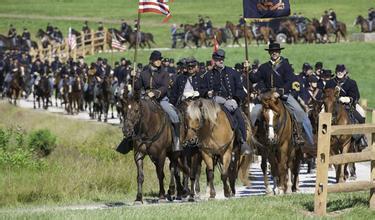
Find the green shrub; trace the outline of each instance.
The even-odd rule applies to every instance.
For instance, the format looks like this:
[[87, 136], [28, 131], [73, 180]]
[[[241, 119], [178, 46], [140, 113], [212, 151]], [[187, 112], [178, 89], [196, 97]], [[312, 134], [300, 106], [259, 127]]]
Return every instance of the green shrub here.
[[39, 157], [44, 157], [49, 155], [56, 146], [56, 136], [51, 133], [48, 129], [42, 129], [31, 132], [29, 135], [28, 147]]
[[4, 149], [5, 148], [6, 148], [9, 142], [10, 138], [9, 132], [6, 129], [0, 128], [0, 148]]

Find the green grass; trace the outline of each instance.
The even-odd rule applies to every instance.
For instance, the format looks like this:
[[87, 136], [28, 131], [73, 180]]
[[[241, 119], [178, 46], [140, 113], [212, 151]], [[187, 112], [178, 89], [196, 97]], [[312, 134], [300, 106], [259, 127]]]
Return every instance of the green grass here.
[[[282, 51], [282, 56], [287, 57], [295, 70], [295, 73], [300, 73], [303, 62], [308, 62], [313, 65], [318, 61], [323, 61], [324, 67], [334, 71], [336, 64], [344, 63], [347, 67], [351, 78], [357, 81], [362, 98], [368, 99], [368, 105], [375, 108], [375, 96], [373, 96], [373, 71], [375, 67], [373, 60], [373, 51], [375, 51], [375, 44], [371, 43], [342, 43], [340, 44], [314, 45], [285, 45], [286, 49]], [[162, 51], [163, 57], [173, 57], [176, 61], [183, 57], [193, 56], [201, 61], [210, 60], [212, 52], [212, 47], [205, 49], [182, 49]], [[244, 48], [225, 48], [226, 53], [226, 64], [233, 67], [235, 63], [244, 61]], [[97, 57], [101, 56], [106, 58], [110, 61], [118, 61], [122, 57], [133, 60], [133, 50], [121, 53], [114, 53], [113, 58], [111, 54], [100, 54], [88, 57], [86, 61], [90, 62], [95, 61]], [[258, 59], [262, 62], [266, 62], [269, 58], [264, 48], [267, 46], [259, 46], [252, 45], [249, 49], [249, 56], [250, 60]], [[151, 51], [139, 51], [138, 61], [142, 63], [147, 63]]]
[[[60, 22], [53, 19], [44, 20], [32, 19], [10, 19], [2, 18], [0, 22], [0, 33], [7, 33], [9, 24], [13, 23], [19, 32], [25, 25], [34, 33], [40, 28], [45, 28], [48, 21], [54, 25], [59, 26], [65, 36], [70, 26], [80, 30], [85, 17], [95, 19], [112, 19], [119, 20], [123, 18], [132, 24], [137, 17], [137, 1], [125, 0], [113, 0], [105, 2], [98, 0], [25, 0], [21, 1], [5, 0], [1, 0], [0, 13], [9, 14], [15, 14], [35, 16], [61, 16], [68, 17], [72, 16], [80, 18], [81, 21], [66, 21]], [[187, 1], [177, 0], [169, 5], [173, 16], [169, 23], [165, 24], [161, 22], [164, 17], [154, 14], [142, 14], [142, 20], [141, 29], [146, 32], [151, 32], [155, 35], [155, 39], [157, 43], [156, 47], [165, 47], [170, 46], [169, 28], [172, 23], [196, 23], [198, 15], [210, 16], [215, 27], [224, 27], [227, 20], [237, 22], [242, 11], [242, 0], [209, 0], [205, 1], [193, 0]], [[338, 20], [346, 22], [349, 32], [359, 31], [359, 27], [352, 27], [355, 18], [360, 14], [367, 16], [367, 9], [372, 6], [373, 0], [358, 0], [354, 1], [348, 0], [291, 0], [292, 8], [292, 12], [302, 12], [302, 14], [310, 18], [319, 18], [326, 9], [334, 8], [337, 13]], [[90, 26], [96, 29], [96, 25], [91, 22]], [[107, 27], [114, 24], [106, 24]], [[120, 26], [116, 23], [115, 27]]]
[[[7, 210], [2, 214], [5, 218], [9, 217], [19, 219], [117, 219], [121, 218], [126, 219], [295, 219], [318, 218], [312, 214], [313, 208], [313, 195], [305, 195], [300, 194], [296, 195], [280, 196], [275, 197], [255, 196], [246, 198], [225, 200], [226, 201], [211, 201], [198, 203], [182, 204], [166, 204], [158, 206], [152, 205], [142, 206], [142, 209], [136, 206], [121, 206], [117, 208], [102, 210], [68, 211], [58, 211], [54, 210], [46, 211], [25, 211]], [[375, 213], [368, 208], [367, 193], [351, 193], [349, 194], [336, 194], [330, 195], [327, 211], [329, 212], [327, 218], [351, 219], [372, 219]]]

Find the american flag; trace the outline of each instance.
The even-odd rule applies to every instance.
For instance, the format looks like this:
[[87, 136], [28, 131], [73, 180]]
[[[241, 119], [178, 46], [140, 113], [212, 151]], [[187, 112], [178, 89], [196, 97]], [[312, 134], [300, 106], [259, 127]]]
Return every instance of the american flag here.
[[121, 51], [125, 51], [126, 49], [126, 47], [122, 45], [120, 41], [117, 38], [115, 33], [113, 31], [111, 35], [112, 35], [111, 47], [114, 49], [120, 50]]
[[76, 40], [76, 36], [73, 34], [72, 33], [72, 29], [70, 26], [68, 36], [68, 43], [70, 50], [72, 50], [76, 48], [77, 44]]
[[168, 21], [171, 16], [170, 9], [169, 11], [169, 6], [166, 4], [170, 1], [166, 0], [139, 0], [139, 13], [146, 13], [150, 12], [153, 13], [162, 14], [166, 16], [166, 18], [162, 21], [164, 22]]

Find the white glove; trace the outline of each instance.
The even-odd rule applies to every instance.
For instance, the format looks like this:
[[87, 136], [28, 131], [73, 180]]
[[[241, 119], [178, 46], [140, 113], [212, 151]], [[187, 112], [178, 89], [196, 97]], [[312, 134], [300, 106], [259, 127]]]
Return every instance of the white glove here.
[[134, 77], [135, 75], [136, 77], [136, 71], [134, 70], [132, 70], [130, 75]]
[[351, 100], [350, 97], [340, 97], [339, 100], [339, 102], [346, 104], [350, 103]]
[[277, 92], [274, 92], [273, 95], [275, 98], [279, 98], [280, 96], [281, 95]]
[[194, 96], [194, 92], [184, 92], [183, 95], [185, 98], [189, 98]]
[[213, 95], [213, 91], [211, 90], [209, 91], [208, 92], [208, 97], [212, 97]]
[[200, 95], [198, 91], [194, 91], [193, 93], [193, 97], [199, 97], [199, 95]]
[[152, 92], [149, 92], [147, 95], [151, 98], [152, 98], [156, 95]]

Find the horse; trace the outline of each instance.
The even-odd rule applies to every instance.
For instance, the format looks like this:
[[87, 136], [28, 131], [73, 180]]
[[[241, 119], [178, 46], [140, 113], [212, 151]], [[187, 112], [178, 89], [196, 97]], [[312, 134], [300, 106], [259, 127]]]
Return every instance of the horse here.
[[17, 100], [19, 97], [21, 93], [23, 85], [24, 84], [23, 80], [22, 69], [21, 71], [17, 71], [12, 73], [13, 75], [12, 80], [10, 81], [8, 93], [9, 102], [14, 104], [15, 105], [17, 104]]
[[80, 76], [75, 76], [73, 80], [71, 85], [69, 85], [69, 93], [68, 97], [70, 109], [71, 110], [70, 113], [73, 114], [74, 114], [74, 110], [78, 115], [79, 112], [82, 108], [82, 102], [83, 84]]
[[[143, 166], [143, 161], [146, 155], [150, 157], [155, 166], [159, 183], [159, 202], [165, 201], [166, 198], [164, 186], [164, 166], [166, 158], [168, 157], [172, 164], [172, 168], [176, 166], [176, 158], [172, 151], [172, 146], [173, 142], [172, 137], [172, 129], [173, 129], [168, 117], [159, 104], [153, 99], [145, 97], [141, 97], [138, 91], [134, 91], [127, 100], [126, 106], [124, 106], [126, 114], [123, 123], [123, 133], [125, 137], [131, 137], [133, 141], [134, 154], [134, 158], [137, 168], [137, 193], [135, 203], [143, 203], [143, 193], [142, 186], [144, 181]], [[176, 175], [178, 194], [182, 194], [182, 186], [179, 175]], [[184, 173], [188, 173], [186, 169]], [[172, 175], [176, 173], [173, 171]]]
[[314, 27], [316, 31], [316, 41], [319, 43], [324, 43], [328, 42], [328, 38], [327, 31], [324, 26], [322, 26], [318, 20], [319, 19], [313, 18], [311, 23]]
[[[206, 31], [202, 30], [199, 26], [198, 24], [190, 25], [192, 24], [186, 24], [184, 25], [185, 39], [188, 40], [192, 40], [195, 44], [196, 47], [207, 46], [207, 40]], [[185, 43], [188, 44], [187, 40]], [[191, 37], [188, 36], [191, 35]]]
[[299, 39], [299, 33], [296, 24], [290, 20], [287, 20], [280, 22], [280, 26], [281, 30], [283, 28], [287, 30], [289, 34], [289, 38], [291, 43], [297, 43]]
[[316, 29], [312, 22], [310, 22], [306, 24], [306, 30], [303, 34], [303, 36], [305, 40], [305, 42], [310, 43], [314, 43], [316, 40]]
[[261, 118], [257, 127], [254, 128], [254, 137], [258, 145], [258, 151], [262, 157], [261, 166], [264, 178], [264, 182], [267, 194], [271, 193], [269, 187], [267, 171], [267, 161], [269, 161], [274, 182], [274, 194], [281, 194], [293, 192], [296, 192], [298, 189], [300, 162], [302, 155], [300, 146], [294, 146], [293, 135], [293, 118], [290, 112], [276, 94], [272, 90], [260, 95], [260, 99], [262, 103]]
[[330, 34], [334, 34], [335, 36], [335, 43], [340, 42], [340, 36], [343, 37], [346, 42], [346, 31], [347, 33], [346, 25], [345, 23], [338, 21], [337, 20], [336, 29], [334, 29], [333, 25], [330, 21], [328, 15], [324, 15], [322, 18], [322, 20], [321, 24], [326, 30], [328, 36], [328, 40], [329, 40], [329, 36]]
[[245, 37], [246, 35], [247, 41], [250, 45], [253, 38], [251, 33], [247, 26], [243, 27], [235, 26], [232, 22], [228, 21], [227, 20], [225, 28], [229, 29], [233, 37], [233, 41], [232, 44], [233, 46], [236, 42], [240, 46], [239, 39]]
[[42, 45], [43, 48], [47, 48], [50, 44], [52, 46], [56, 44], [58, 42], [43, 30], [41, 29], [39, 29], [36, 35], [37, 38], [40, 38]]
[[98, 121], [102, 121], [102, 116], [104, 113], [104, 122], [107, 122], [108, 118], [108, 114], [111, 97], [112, 93], [111, 92], [111, 84], [110, 77], [108, 76], [104, 76], [104, 78], [99, 81], [96, 82], [94, 89], [94, 110], [98, 115]]
[[44, 109], [48, 109], [49, 100], [51, 92], [50, 83], [48, 78], [44, 75], [40, 76], [38, 76], [34, 83], [34, 87], [33, 92], [34, 90], [33, 97], [33, 106], [35, 110], [36, 108], [36, 102], [38, 102], [38, 108], [42, 108], [41, 107], [40, 101], [42, 100], [42, 105]]
[[358, 15], [354, 22], [354, 26], [359, 25], [360, 25], [361, 29], [361, 32], [366, 33], [370, 33], [374, 31], [375, 29], [375, 28], [372, 28], [372, 30], [369, 30], [370, 27], [369, 22], [368, 20], [363, 17], [364, 16], [359, 15], [359, 17]]
[[[323, 99], [325, 112], [332, 113], [332, 125], [345, 125], [350, 124], [350, 118], [348, 113], [346, 110], [344, 105], [338, 102], [338, 98], [339, 96], [340, 90], [335, 88], [328, 88], [324, 90], [324, 97]], [[331, 138], [330, 155], [344, 154], [349, 152], [350, 150], [352, 138], [351, 135], [341, 135], [337, 136], [332, 136]], [[339, 183], [344, 182], [348, 178], [347, 169], [348, 164], [340, 165], [335, 165], [336, 171], [336, 182]]]
[[269, 43], [271, 39], [275, 40], [276, 38], [276, 36], [272, 28], [265, 26], [258, 26], [254, 23], [251, 24], [251, 29], [254, 37], [257, 43], [257, 45], [259, 45], [259, 41], [261, 41], [263, 40], [265, 44], [269, 44]]
[[95, 81], [94, 79], [95, 69], [90, 69], [89, 72], [89, 74], [85, 75], [84, 80], [83, 78], [84, 85], [83, 94], [84, 103], [84, 108], [86, 111], [88, 107], [89, 113], [89, 115], [91, 119], [94, 119], [93, 107], [94, 99], [94, 95]]
[[[230, 122], [226, 114], [219, 105], [212, 100], [203, 99], [199, 99], [190, 103], [187, 109], [187, 113], [185, 117], [185, 126], [187, 130], [186, 135], [186, 139], [188, 142], [199, 143], [201, 153], [207, 169], [206, 168], [208, 182], [210, 189], [210, 198], [215, 198], [216, 194], [213, 181], [214, 177], [214, 165], [218, 162], [222, 165], [220, 170], [221, 174], [221, 178], [224, 188], [224, 197], [232, 197], [235, 193], [233, 176], [232, 169], [236, 174], [237, 161], [232, 159], [234, 148], [235, 132], [232, 130]], [[236, 166], [235, 168], [231, 169], [231, 165]], [[229, 178], [230, 185], [228, 185], [228, 180]]]

